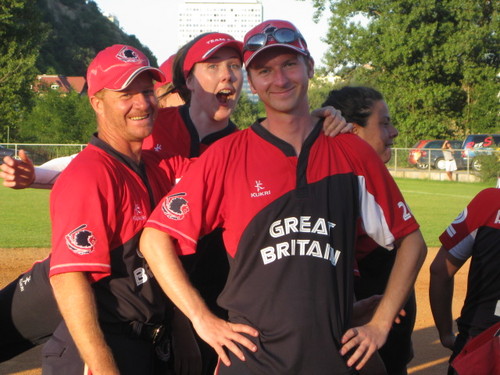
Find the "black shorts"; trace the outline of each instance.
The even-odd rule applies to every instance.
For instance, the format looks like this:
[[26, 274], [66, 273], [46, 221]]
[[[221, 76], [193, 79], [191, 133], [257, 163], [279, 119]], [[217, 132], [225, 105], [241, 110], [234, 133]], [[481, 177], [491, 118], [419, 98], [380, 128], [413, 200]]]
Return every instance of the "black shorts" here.
[[35, 264], [30, 270], [20, 276], [0, 291], [0, 362], [5, 361], [35, 346], [42, 344], [48, 340], [62, 319], [57, 306], [48, 277], [50, 258]]
[[[117, 331], [109, 332], [105, 330], [105, 325], [103, 331], [106, 342], [110, 348], [121, 375], [172, 375], [170, 364], [159, 359], [152, 341], [122, 333], [117, 333]], [[44, 346], [42, 352], [42, 373], [45, 375], [83, 375], [85, 367], [83, 362], [79, 356], [78, 351], [64, 322], [61, 322], [50, 339]]]

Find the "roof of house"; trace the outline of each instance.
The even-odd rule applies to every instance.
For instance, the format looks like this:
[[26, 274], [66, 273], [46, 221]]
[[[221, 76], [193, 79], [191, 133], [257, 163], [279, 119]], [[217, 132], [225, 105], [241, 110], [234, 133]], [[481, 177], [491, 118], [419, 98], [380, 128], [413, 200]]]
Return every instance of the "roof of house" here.
[[84, 77], [80, 76], [74, 76], [70, 77], [59, 75], [38, 75], [34, 88], [35, 91], [39, 91], [39, 87], [42, 86], [48, 87], [53, 89], [57, 89], [62, 92], [69, 92], [73, 90], [80, 94], [86, 87], [86, 81]]

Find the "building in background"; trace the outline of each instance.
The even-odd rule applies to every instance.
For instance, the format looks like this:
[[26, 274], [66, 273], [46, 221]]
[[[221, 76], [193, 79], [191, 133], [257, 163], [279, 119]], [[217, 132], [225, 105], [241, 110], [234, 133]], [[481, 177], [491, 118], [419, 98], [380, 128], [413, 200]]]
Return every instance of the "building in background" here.
[[35, 92], [42, 92], [49, 89], [58, 91], [63, 93], [67, 93], [71, 91], [75, 91], [79, 94], [82, 94], [85, 89], [86, 91], [86, 81], [85, 77], [81, 76], [73, 76], [51, 75], [38, 75], [34, 83], [31, 87]]
[[[210, 32], [223, 32], [231, 35], [236, 39], [243, 41], [245, 33], [258, 24], [263, 21], [263, 7], [260, 0], [234, 0], [230, 1], [196, 0], [187, 0], [179, 5], [178, 23], [179, 47], [183, 45], [201, 33]], [[245, 78], [243, 88], [251, 100], [256, 101], [258, 100], [257, 96], [252, 94], [247, 81], [245, 71]]]

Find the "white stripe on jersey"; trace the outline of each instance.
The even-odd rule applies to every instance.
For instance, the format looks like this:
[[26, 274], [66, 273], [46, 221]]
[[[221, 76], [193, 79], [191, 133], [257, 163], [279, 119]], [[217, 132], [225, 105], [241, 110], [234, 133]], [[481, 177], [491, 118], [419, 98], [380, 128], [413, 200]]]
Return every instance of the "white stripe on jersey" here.
[[477, 228], [453, 247], [449, 249], [449, 253], [456, 258], [462, 260], [466, 260], [471, 256], [473, 247], [478, 229]]
[[390, 230], [384, 215], [383, 209], [381, 207], [376, 201], [373, 195], [367, 190], [365, 178], [364, 176], [358, 176], [359, 190], [359, 196], [362, 221], [364, 229], [369, 237], [371, 237], [378, 245], [386, 248], [389, 250], [393, 250], [395, 240], [394, 236]]

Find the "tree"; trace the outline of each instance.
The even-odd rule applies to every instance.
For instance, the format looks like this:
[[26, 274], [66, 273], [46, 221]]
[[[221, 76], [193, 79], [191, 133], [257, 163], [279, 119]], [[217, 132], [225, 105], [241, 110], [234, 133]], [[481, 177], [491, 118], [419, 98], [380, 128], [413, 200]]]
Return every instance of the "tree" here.
[[242, 129], [246, 128], [253, 124], [259, 115], [259, 113], [263, 113], [262, 105], [259, 105], [259, 103], [255, 103], [250, 100], [245, 92], [242, 92], [238, 103], [232, 115], [232, 120]]
[[0, 63], [0, 139], [5, 140], [8, 128], [11, 136], [15, 139], [18, 125], [22, 120], [25, 109], [29, 107], [32, 96], [31, 86], [33, 78], [36, 74], [35, 63], [38, 56], [39, 46], [44, 37], [44, 29], [39, 19], [35, 0], [3, 0], [0, 9]]
[[399, 137], [399, 145], [408, 146], [418, 139], [433, 138], [462, 137], [465, 133], [498, 131], [498, 103], [497, 94], [499, 90], [497, 74], [499, 66], [498, 11], [498, 2], [473, 0], [410, 1], [400, 0], [312, 0], [319, 13], [328, 5], [331, 12], [326, 40], [330, 48], [326, 56], [327, 66], [336, 67], [335, 72], [349, 83], [370, 84], [384, 93], [394, 120], [403, 136]]
[[66, 94], [55, 90], [48, 89], [35, 98], [33, 108], [19, 128], [19, 136], [23, 142], [44, 143], [87, 143], [92, 133], [96, 131], [96, 125], [94, 113], [91, 107], [87, 96], [82, 96], [74, 91]]

